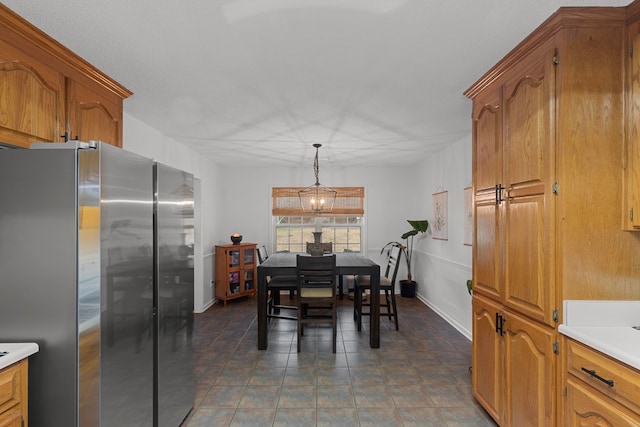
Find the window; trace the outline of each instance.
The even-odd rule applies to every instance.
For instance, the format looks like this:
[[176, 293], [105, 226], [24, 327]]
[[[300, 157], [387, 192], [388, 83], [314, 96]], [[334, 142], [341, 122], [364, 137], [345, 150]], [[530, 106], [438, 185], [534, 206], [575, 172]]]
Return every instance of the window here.
[[306, 215], [302, 210], [298, 196], [298, 191], [304, 189], [296, 187], [274, 187], [272, 191], [273, 203], [272, 213], [274, 221], [275, 233], [275, 251], [306, 252], [306, 243], [314, 241], [313, 232], [319, 229], [323, 232], [322, 242], [332, 242], [334, 252], [342, 252], [346, 251], [361, 252], [363, 243], [364, 187], [331, 187], [338, 191], [332, 212], [315, 216]]
[[342, 252], [346, 251], [361, 252], [362, 242], [362, 217], [346, 217], [342, 216], [328, 217], [275, 216], [275, 235], [276, 251], [306, 252], [306, 242], [314, 242], [313, 233], [318, 226], [316, 220], [320, 223], [323, 242], [333, 242], [333, 252]]

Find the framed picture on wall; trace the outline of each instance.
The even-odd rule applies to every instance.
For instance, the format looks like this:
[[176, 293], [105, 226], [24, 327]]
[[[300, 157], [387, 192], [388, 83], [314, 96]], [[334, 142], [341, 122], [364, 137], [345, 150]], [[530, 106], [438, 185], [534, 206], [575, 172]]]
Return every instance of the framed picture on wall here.
[[433, 239], [442, 240], [448, 240], [448, 192], [445, 191], [432, 194], [433, 200], [433, 210], [432, 233]]
[[464, 210], [464, 231], [463, 244], [468, 246], [472, 246], [473, 220], [472, 193], [472, 187], [467, 187], [463, 189], [464, 204], [463, 202]]

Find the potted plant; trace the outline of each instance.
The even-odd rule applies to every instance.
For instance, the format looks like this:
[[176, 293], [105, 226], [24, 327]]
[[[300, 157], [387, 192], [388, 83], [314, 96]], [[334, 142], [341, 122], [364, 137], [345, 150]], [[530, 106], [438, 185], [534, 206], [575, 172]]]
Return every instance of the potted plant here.
[[429, 224], [428, 220], [406, 220], [412, 226], [411, 230], [402, 234], [401, 239], [405, 240], [406, 244], [404, 245], [398, 242], [394, 241], [389, 242], [382, 248], [381, 253], [388, 247], [395, 244], [400, 246], [402, 253], [404, 253], [407, 267], [407, 280], [401, 280], [400, 283], [401, 297], [415, 297], [417, 283], [412, 280], [411, 266], [413, 251], [413, 239], [415, 235], [426, 232], [429, 228]]

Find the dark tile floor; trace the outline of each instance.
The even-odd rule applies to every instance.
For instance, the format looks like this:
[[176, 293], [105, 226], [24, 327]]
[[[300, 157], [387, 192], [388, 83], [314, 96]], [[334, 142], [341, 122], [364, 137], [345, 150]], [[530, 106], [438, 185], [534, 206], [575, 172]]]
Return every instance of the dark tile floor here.
[[469, 367], [471, 363], [471, 342], [416, 298], [398, 297], [400, 330], [396, 331], [388, 318], [381, 318], [381, 349], [369, 348], [369, 321], [366, 317], [362, 332], [358, 332], [353, 318], [353, 303], [346, 298], [340, 303], [337, 353], [333, 354], [331, 348], [331, 327], [326, 325], [305, 327], [302, 353], [296, 353], [296, 321], [273, 319], [269, 325], [269, 345], [266, 351], [257, 351], [256, 298], [247, 298], [228, 302], [226, 307], [217, 304], [196, 317], [194, 337], [197, 388], [194, 408], [183, 427], [243, 426], [494, 426], [493, 421], [472, 397]]

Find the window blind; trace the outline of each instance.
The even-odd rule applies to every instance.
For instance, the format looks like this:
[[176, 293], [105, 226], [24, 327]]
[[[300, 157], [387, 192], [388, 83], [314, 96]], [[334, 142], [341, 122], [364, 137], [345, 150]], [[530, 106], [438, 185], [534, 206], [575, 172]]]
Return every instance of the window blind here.
[[[360, 216], [364, 215], [364, 187], [330, 187], [337, 192], [335, 203], [332, 212], [318, 214], [321, 216]], [[272, 187], [272, 216], [316, 216], [316, 214], [303, 212], [298, 192], [307, 187]]]

